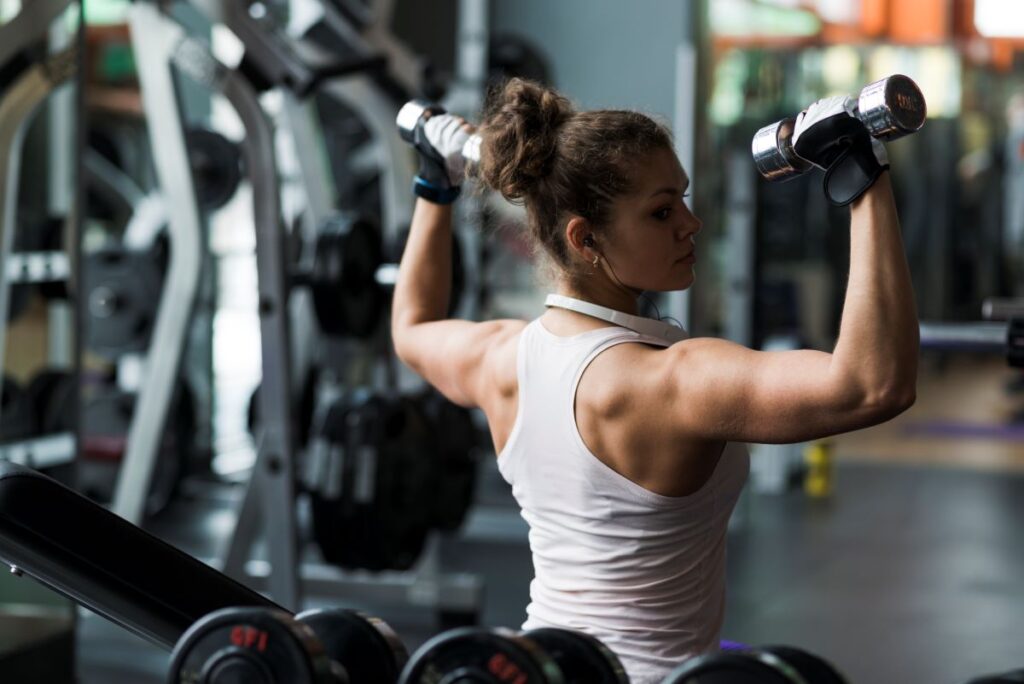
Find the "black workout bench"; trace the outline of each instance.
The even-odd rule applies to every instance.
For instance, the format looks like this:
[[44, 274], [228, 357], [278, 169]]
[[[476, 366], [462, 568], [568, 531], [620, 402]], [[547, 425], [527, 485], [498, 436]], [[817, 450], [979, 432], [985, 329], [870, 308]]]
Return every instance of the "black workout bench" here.
[[39, 472], [8, 462], [0, 462], [0, 559], [17, 574], [23, 573], [95, 612], [171, 651], [180, 636], [195, 622], [213, 610], [242, 605], [285, 610], [268, 599]]

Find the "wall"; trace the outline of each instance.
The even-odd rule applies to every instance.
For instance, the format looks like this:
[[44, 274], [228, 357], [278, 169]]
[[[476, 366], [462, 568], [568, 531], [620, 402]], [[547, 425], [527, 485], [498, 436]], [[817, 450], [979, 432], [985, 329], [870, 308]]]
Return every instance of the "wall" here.
[[688, 0], [645, 0], [641, 3], [609, 0], [496, 0], [492, 4], [492, 27], [495, 32], [513, 32], [531, 40], [550, 58], [556, 86], [583, 108], [615, 107], [637, 109], [657, 115], [670, 124], [674, 113], [676, 48], [687, 35]]

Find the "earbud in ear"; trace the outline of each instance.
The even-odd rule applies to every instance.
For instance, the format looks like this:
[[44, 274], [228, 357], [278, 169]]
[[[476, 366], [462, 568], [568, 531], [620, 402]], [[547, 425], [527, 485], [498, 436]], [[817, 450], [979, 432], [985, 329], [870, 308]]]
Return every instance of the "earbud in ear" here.
[[583, 240], [583, 245], [587, 247], [593, 248], [595, 245], [595, 243], [592, 235], [587, 235]]

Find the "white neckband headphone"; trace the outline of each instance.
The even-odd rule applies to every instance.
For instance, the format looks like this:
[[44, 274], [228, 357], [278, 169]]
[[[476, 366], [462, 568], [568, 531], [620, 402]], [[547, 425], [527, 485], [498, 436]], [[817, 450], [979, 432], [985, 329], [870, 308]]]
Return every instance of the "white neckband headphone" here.
[[564, 309], [576, 312], [606, 321], [644, 335], [656, 337], [672, 343], [688, 338], [687, 332], [682, 328], [660, 320], [629, 314], [571, 297], [555, 294], [548, 294], [545, 301], [545, 306]]

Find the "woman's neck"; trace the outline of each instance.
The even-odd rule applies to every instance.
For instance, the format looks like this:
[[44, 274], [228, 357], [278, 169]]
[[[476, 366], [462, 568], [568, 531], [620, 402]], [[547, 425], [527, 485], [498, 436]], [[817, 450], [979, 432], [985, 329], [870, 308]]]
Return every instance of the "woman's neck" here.
[[571, 297], [633, 315], [638, 315], [637, 299], [639, 295], [606, 281], [602, 283], [572, 283], [564, 278], [557, 283], [556, 294]]

